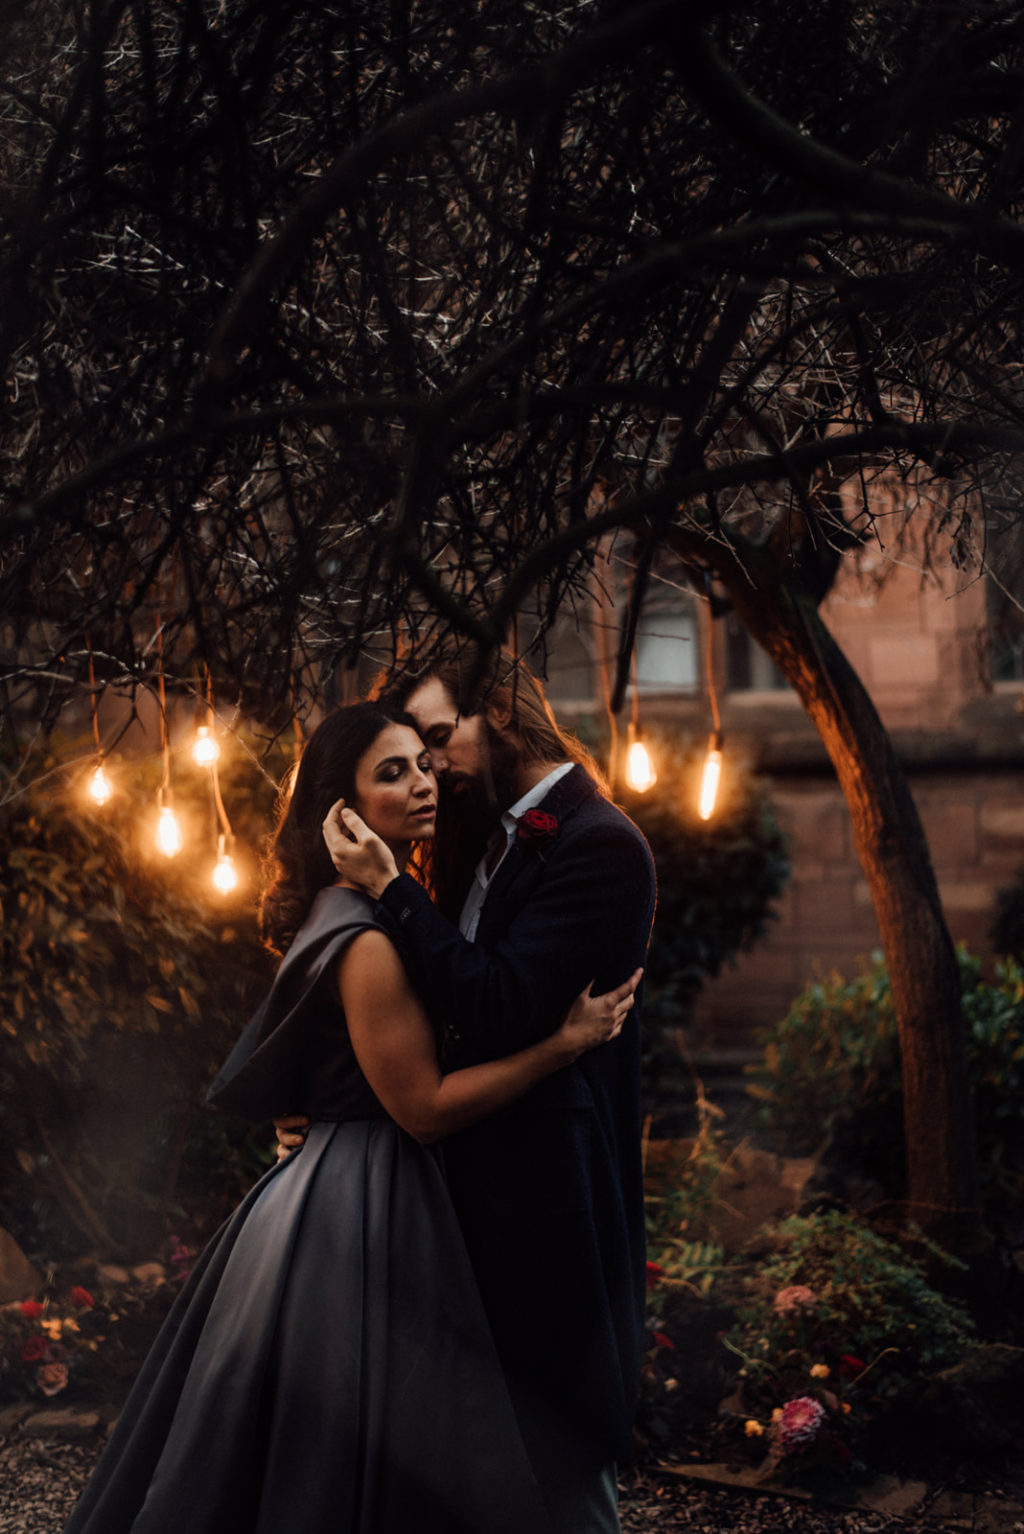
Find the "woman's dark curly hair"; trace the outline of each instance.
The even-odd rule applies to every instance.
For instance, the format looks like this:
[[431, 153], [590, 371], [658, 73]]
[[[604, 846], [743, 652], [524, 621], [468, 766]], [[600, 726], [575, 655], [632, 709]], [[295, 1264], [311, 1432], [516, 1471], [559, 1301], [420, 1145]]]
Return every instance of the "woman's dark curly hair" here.
[[339, 708], [327, 716], [311, 736], [302, 753], [290, 798], [282, 798], [277, 829], [265, 865], [266, 882], [260, 905], [260, 933], [266, 946], [280, 955], [290, 946], [320, 889], [333, 884], [337, 876], [322, 835], [322, 824], [333, 802], [343, 797], [350, 806], [355, 796], [355, 777], [358, 763], [384, 729], [397, 722], [416, 730], [414, 719], [401, 709], [386, 702], [363, 702]]

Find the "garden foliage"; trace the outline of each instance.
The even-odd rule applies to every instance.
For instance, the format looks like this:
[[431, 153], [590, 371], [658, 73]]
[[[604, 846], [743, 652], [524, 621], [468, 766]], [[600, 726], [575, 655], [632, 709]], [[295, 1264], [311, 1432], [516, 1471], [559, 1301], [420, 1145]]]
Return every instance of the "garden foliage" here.
[[[875, 954], [870, 967], [850, 981], [836, 975], [807, 987], [784, 1018], [762, 1034], [763, 1056], [751, 1072], [751, 1092], [761, 1100], [761, 1121], [787, 1150], [797, 1153], [815, 1150], [842, 1124], [848, 1128], [866, 1169], [884, 1184], [903, 1163], [898, 1148], [902, 1141], [900, 1051], [887, 971], [882, 956]], [[1019, 1192], [1024, 1185], [1024, 969], [1011, 958], [1000, 963], [991, 982], [982, 978], [978, 961], [961, 948], [958, 955], [982, 1172], [988, 1187]]]
[[806, 1217], [793, 1216], [777, 1227], [775, 1252], [747, 1279], [747, 1296], [736, 1323], [723, 1342], [739, 1361], [746, 1436], [763, 1441], [768, 1454], [764, 1472], [816, 1473], [856, 1468], [859, 1438], [879, 1409], [922, 1374], [936, 1370], [960, 1358], [971, 1341], [972, 1323], [958, 1305], [942, 1296], [926, 1281], [926, 1266], [937, 1263], [960, 1266], [913, 1230], [898, 1245], [851, 1215], [830, 1211]]
[[1020, 867], [1010, 884], [998, 892], [993, 923], [990, 936], [994, 950], [998, 953], [1011, 956], [1020, 964], [1024, 964], [1024, 867]]
[[704, 748], [680, 745], [678, 737], [655, 737], [651, 741], [657, 757], [658, 782], [646, 795], [623, 788], [620, 801], [649, 841], [657, 870], [658, 907], [645, 975], [644, 1027], [648, 1038], [648, 1080], [655, 1085], [678, 1061], [672, 1032], [688, 1022], [692, 1005], [704, 983], [718, 975], [725, 963], [753, 945], [774, 915], [772, 905], [785, 888], [790, 873], [786, 844], [763, 784], [736, 763], [726, 765], [715, 815], [705, 823], [699, 818], [697, 803]]
[[109, 1252], [132, 1249], [161, 1233], [161, 1211], [172, 1197], [190, 1123], [206, 1083], [238, 1032], [267, 973], [244, 902], [200, 901], [193, 860], [184, 852], [177, 864], [155, 863], [140, 832], [152, 816], [153, 798], [122, 791], [103, 810], [88, 806], [61, 779], [11, 797], [0, 808], [0, 1027], [5, 1039], [0, 1065], [0, 1156], [5, 1194], [0, 1217], [22, 1240], [50, 1242], [49, 1256], [80, 1243]]

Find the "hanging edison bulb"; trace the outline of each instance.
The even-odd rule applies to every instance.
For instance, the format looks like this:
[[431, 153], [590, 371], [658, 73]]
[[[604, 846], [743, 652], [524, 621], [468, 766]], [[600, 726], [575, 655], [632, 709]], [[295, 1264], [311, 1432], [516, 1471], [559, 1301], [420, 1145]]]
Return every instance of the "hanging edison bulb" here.
[[709, 738], [702, 775], [699, 804], [700, 819], [708, 821], [714, 813], [721, 776], [723, 739], [721, 731], [714, 731]]
[[226, 894], [237, 888], [239, 881], [239, 876], [233, 857], [228, 849], [227, 838], [221, 834], [218, 839], [218, 854], [212, 875], [212, 881], [216, 889], [222, 894]]
[[88, 781], [87, 790], [91, 798], [98, 806], [102, 806], [109, 802], [113, 794], [113, 787], [103, 768], [102, 760], [99, 760]]
[[651, 758], [650, 753], [637, 728], [631, 723], [628, 728], [625, 776], [627, 785], [636, 792], [646, 792], [657, 783], [657, 776]]
[[193, 758], [197, 765], [208, 767], [213, 765], [220, 757], [220, 747], [208, 726], [202, 725], [197, 728], [197, 734], [192, 749]]
[[162, 796], [158, 813], [156, 833], [156, 847], [164, 856], [171, 858], [177, 855], [184, 844], [180, 824], [171, 805], [163, 801]]

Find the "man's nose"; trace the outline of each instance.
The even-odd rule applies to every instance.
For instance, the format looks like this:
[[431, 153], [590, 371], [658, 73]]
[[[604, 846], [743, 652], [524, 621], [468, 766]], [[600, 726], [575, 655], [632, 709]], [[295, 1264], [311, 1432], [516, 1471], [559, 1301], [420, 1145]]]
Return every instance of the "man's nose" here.
[[449, 764], [446, 754], [442, 750], [434, 749], [429, 752], [432, 771], [438, 779], [448, 770]]

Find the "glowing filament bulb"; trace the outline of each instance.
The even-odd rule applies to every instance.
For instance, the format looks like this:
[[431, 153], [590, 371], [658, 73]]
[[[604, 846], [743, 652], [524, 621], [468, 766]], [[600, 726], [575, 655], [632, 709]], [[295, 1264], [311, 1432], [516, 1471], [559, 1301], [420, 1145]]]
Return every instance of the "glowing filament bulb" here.
[[222, 853], [218, 858], [213, 871], [212, 878], [213, 884], [220, 893], [227, 894], [238, 886], [238, 873], [233, 859], [230, 854]]
[[626, 768], [626, 782], [631, 789], [638, 792], [645, 792], [655, 785], [657, 779], [648, 750], [643, 740], [635, 739], [628, 745]]
[[220, 753], [220, 747], [207, 726], [203, 725], [198, 727], [197, 736], [192, 749], [193, 760], [200, 766], [211, 766], [218, 760]]
[[705, 821], [709, 820], [714, 812], [720, 780], [722, 762], [721, 735], [717, 732], [710, 737], [704, 764], [700, 791], [699, 810], [700, 818]]
[[109, 779], [103, 769], [102, 763], [98, 763], [90, 777], [88, 785], [88, 792], [95, 803], [101, 806], [106, 804], [112, 796], [113, 789]]
[[183, 841], [180, 825], [173, 809], [167, 805], [162, 805], [159, 811], [156, 834], [156, 842], [158, 850], [169, 858], [176, 856], [181, 849]]

